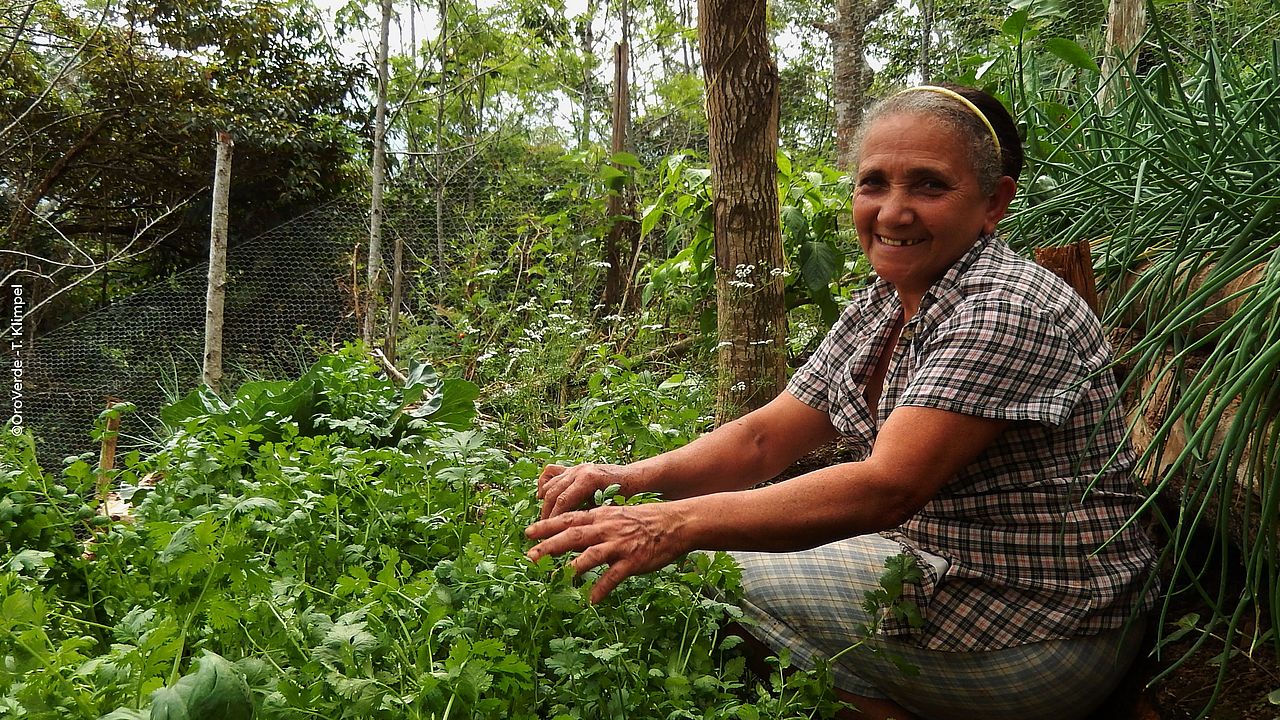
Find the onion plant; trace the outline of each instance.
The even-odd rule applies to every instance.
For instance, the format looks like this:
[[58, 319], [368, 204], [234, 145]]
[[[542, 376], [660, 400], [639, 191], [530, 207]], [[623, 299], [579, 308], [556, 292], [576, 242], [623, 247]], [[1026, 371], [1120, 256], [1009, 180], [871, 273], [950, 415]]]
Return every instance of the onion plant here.
[[[1028, 130], [1030, 191], [1004, 224], [1016, 245], [1055, 245], [1089, 239], [1107, 324], [1116, 340], [1140, 463], [1153, 506], [1158, 495], [1174, 498], [1175, 510], [1159, 514], [1169, 536], [1163, 562], [1168, 589], [1161, 613], [1161, 627], [1172, 626], [1171, 609], [1187, 598], [1212, 608], [1194, 647], [1173, 664], [1184, 661], [1213, 637], [1226, 638], [1213, 705], [1222, 689], [1233, 645], [1248, 652], [1268, 643], [1280, 651], [1280, 423], [1280, 118], [1280, 41], [1273, 41], [1270, 57], [1250, 58], [1228, 46], [1191, 47], [1154, 25], [1142, 50], [1142, 72], [1128, 76], [1128, 91], [1107, 109], [1095, 103], [1096, 74], [1083, 83], [1033, 87], [1036, 75], [1021, 72], [1008, 96], [1028, 99], [1017, 110]], [[1222, 570], [1242, 566], [1243, 589]]]

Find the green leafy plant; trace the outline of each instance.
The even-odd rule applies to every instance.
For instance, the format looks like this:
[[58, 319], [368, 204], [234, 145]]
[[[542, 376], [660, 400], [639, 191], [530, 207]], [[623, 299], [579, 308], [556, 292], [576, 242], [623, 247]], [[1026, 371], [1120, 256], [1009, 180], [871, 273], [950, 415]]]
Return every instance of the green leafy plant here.
[[[667, 718], [816, 717], [816, 708], [835, 709], [829, 683], [818, 673], [793, 675], [781, 686], [755, 680], [720, 629], [736, 618], [737, 568], [725, 555], [696, 555], [649, 575], [629, 580], [606, 602], [591, 606], [572, 570], [549, 559], [528, 562], [523, 528], [537, 517], [536, 478], [550, 450], [501, 451], [481, 429], [437, 427], [388, 443], [389, 435], [316, 420], [305, 435], [297, 422], [272, 414], [291, 388], [280, 385], [182, 416], [181, 427], [155, 452], [125, 464], [130, 475], [152, 474], [161, 480], [133, 494], [132, 521], [114, 523], [93, 537], [72, 518], [24, 525], [28, 518], [66, 514], [23, 439], [3, 441], [5, 487], [50, 487], [22, 501], [22, 522], [4, 526], [12, 539], [20, 527], [30, 548], [9, 543], [0, 550], [0, 710], [30, 719], [204, 717], [292, 718], [310, 714], [342, 718]], [[352, 352], [313, 366], [306, 393], [334, 418], [367, 417], [374, 407], [392, 413], [407, 401], [405, 387], [369, 372], [362, 355]], [[678, 397], [692, 389], [676, 380], [666, 390], [627, 376], [632, 396]], [[80, 461], [66, 468], [67, 481], [92, 482], [96, 469]], [[432, 386], [421, 370], [409, 382]], [[52, 577], [77, 578], [78, 583], [49, 583]]]
[[197, 431], [200, 427], [221, 425], [255, 429], [254, 442], [281, 440], [287, 425], [292, 425], [296, 434], [307, 435], [338, 430], [355, 437], [372, 437], [388, 443], [431, 426], [466, 427], [474, 416], [474, 403], [479, 388], [465, 380], [440, 378], [430, 366], [417, 362], [410, 370], [403, 387], [395, 387], [378, 380], [379, 371], [358, 345], [351, 345], [338, 354], [319, 359], [300, 379], [288, 381], [255, 381], [243, 384], [227, 402], [204, 385], [163, 409], [159, 417], [170, 428]]

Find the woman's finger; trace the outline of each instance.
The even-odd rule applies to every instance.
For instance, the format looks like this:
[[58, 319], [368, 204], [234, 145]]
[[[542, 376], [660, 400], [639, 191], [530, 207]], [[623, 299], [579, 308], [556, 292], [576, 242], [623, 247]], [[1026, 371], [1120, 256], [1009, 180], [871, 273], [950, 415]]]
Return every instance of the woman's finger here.
[[595, 604], [600, 602], [623, 581], [635, 573], [627, 569], [628, 565], [622, 562], [613, 563], [597, 578], [592, 587], [589, 597], [591, 603]]
[[566, 467], [558, 464], [547, 464], [540, 474], [537, 481], [537, 499], [543, 499], [546, 493], [548, 486], [553, 479], [561, 475], [566, 471]]
[[587, 479], [580, 479], [568, 485], [555, 495], [554, 499], [549, 498], [543, 503], [542, 512], [542, 517], [554, 517], [577, 509], [585, 504], [593, 497], [595, 490], [594, 483]]
[[526, 535], [532, 539], [542, 540], [525, 554], [534, 561], [545, 555], [557, 555], [573, 551], [582, 551], [606, 539], [607, 530], [600, 526], [594, 525], [588, 511], [576, 511], [538, 522], [526, 528]]

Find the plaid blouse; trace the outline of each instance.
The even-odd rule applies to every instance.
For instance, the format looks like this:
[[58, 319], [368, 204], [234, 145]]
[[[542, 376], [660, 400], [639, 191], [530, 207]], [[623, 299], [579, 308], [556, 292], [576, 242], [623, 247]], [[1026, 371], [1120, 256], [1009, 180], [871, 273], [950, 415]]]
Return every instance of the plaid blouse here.
[[880, 427], [894, 408], [909, 404], [1013, 422], [988, 450], [954, 478], [905, 524], [882, 534], [899, 542], [907, 552], [925, 551], [945, 558], [951, 565], [942, 581], [924, 560], [925, 583], [907, 589], [925, 616], [925, 627], [916, 630], [886, 617], [883, 633], [912, 636], [921, 647], [950, 651], [992, 650], [1041, 640], [1089, 635], [1120, 626], [1132, 615], [1154, 605], [1158, 587], [1146, 586], [1156, 554], [1141, 528], [1126, 523], [1141, 502], [1130, 477], [1134, 462], [1110, 364], [1112, 353], [1094, 314], [1077, 294], [1055, 275], [1016, 254], [995, 235], [980, 238], [923, 297], [919, 311], [903, 329], [886, 376], [879, 407], [872, 413], [863, 391], [902, 311], [892, 286], [881, 280], [857, 295], [809, 361], [792, 377], [787, 390], [801, 401], [825, 412], [865, 459]]

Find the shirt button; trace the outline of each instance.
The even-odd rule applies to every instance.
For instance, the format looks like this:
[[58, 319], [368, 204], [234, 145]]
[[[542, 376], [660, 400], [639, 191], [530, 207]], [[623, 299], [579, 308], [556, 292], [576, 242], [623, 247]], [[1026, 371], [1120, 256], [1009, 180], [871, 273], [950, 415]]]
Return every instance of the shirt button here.
[[906, 328], [901, 332], [900, 336], [900, 340], [904, 342], [909, 342], [913, 337], [915, 332], [913, 328]]

